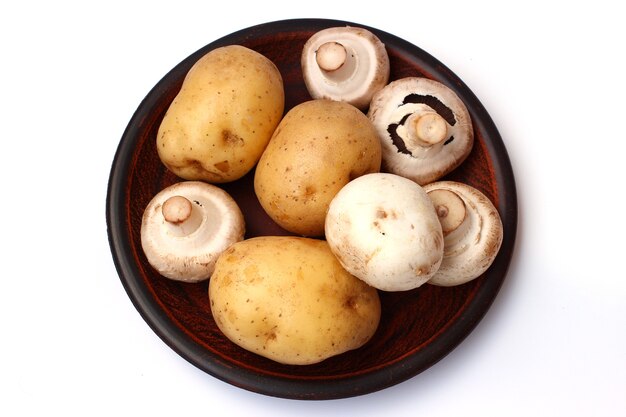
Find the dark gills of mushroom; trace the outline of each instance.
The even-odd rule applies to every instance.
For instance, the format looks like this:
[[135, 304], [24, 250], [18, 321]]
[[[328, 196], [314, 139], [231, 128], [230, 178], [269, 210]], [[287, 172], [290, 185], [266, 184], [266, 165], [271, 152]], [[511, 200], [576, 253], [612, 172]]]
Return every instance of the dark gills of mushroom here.
[[301, 64], [306, 87], [313, 99], [326, 99], [338, 101], [345, 101], [362, 110], [367, 109], [374, 93], [384, 87], [388, 83], [390, 69], [388, 56], [384, 45], [376, 35], [366, 29], [346, 26], [329, 28], [319, 31], [309, 38], [302, 49]]
[[407, 77], [392, 82], [375, 94], [370, 105], [368, 116], [376, 128], [380, 139], [383, 151], [383, 170], [409, 178], [421, 185], [437, 180], [459, 166], [468, 156], [473, 146], [474, 134], [470, 115], [465, 105], [453, 91], [442, 83], [421, 77]]

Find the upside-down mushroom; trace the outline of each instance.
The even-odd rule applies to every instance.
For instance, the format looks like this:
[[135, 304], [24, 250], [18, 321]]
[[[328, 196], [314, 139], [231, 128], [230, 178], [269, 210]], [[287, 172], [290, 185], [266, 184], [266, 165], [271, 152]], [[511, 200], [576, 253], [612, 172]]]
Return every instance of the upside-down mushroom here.
[[184, 181], [165, 188], [152, 198], [144, 211], [141, 228], [141, 243], [148, 262], [164, 277], [179, 281], [196, 282], [208, 279], [213, 272], [217, 257], [232, 244], [243, 239], [245, 231], [244, 218], [237, 204], [230, 195], [220, 188], [200, 181]]
[[302, 51], [301, 62], [305, 84], [312, 98], [317, 99], [328, 99], [338, 101], [345, 101], [362, 110], [367, 108], [374, 93], [384, 87], [388, 83], [390, 69], [388, 56], [384, 45], [377, 36], [366, 29], [346, 26], [324, 29], [315, 33], [305, 44]]
[[356, 178], [343, 187], [331, 202], [326, 218], [325, 229], [326, 239], [332, 251], [345, 269], [371, 286], [384, 291], [402, 291], [417, 288], [429, 280], [438, 269], [443, 257], [443, 240], [442, 229], [431, 201], [422, 187], [408, 179], [390, 173], [373, 173]]
[[443, 84], [426, 78], [416, 77], [408, 77], [393, 81], [375, 94], [370, 105], [368, 116], [378, 131], [383, 151], [383, 167], [386, 171], [409, 178], [421, 185], [437, 180], [459, 166], [466, 158], [472, 149], [474, 137], [472, 122], [466, 106], [452, 90]]
[[424, 189], [433, 203], [441, 224], [444, 237], [444, 251], [443, 260], [439, 269], [427, 283], [442, 286], [451, 286], [463, 284], [480, 276], [491, 266], [501, 246], [503, 235], [503, 227], [498, 211], [490, 200], [478, 190], [466, 184], [450, 181], [440, 181], [425, 185]]

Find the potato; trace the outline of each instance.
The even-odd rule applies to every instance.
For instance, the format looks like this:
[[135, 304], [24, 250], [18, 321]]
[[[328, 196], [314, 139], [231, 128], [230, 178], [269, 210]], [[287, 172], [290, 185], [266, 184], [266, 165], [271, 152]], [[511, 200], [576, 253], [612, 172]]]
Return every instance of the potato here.
[[202, 180], [214, 183], [234, 181], [249, 172], [258, 161], [284, 112], [284, 89], [281, 74], [274, 64], [261, 54], [242, 46], [232, 45], [212, 50], [197, 61], [187, 74], [180, 90], [168, 109], [159, 128], [157, 139], [157, 148], [160, 159], [170, 170], [180, 177], [189, 180]]
[[256, 169], [254, 181], [255, 192], [263, 208], [274, 221], [288, 231], [305, 236], [323, 236], [325, 215], [331, 199], [350, 180], [365, 174], [379, 171], [381, 163], [381, 146], [375, 130], [368, 118], [356, 108], [344, 102], [325, 100], [311, 100], [298, 105], [288, 112], [280, 123], [262, 156]]
[[380, 321], [381, 307], [377, 291], [345, 271], [333, 255], [325, 241], [301, 237], [285, 236], [262, 236], [235, 243], [219, 257], [209, 284], [209, 296], [212, 313], [218, 326], [228, 339], [245, 349], [284, 364], [302, 365], [316, 363], [327, 358], [364, 345], [374, 334]]

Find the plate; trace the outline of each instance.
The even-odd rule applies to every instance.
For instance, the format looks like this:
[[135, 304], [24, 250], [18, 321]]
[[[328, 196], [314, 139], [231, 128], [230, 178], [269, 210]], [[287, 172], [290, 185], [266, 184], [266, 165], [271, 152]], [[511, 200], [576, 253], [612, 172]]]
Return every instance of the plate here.
[[[266, 23], [241, 30], [214, 41], [189, 56], [163, 77], [139, 105], [122, 136], [111, 167], [106, 200], [107, 231], [113, 259], [120, 279], [130, 299], [145, 321], [162, 340], [187, 361], [210, 375], [240, 388], [265, 395], [293, 399], [319, 400], [352, 397], [380, 390], [414, 377], [446, 356], [471, 332], [489, 309], [505, 278], [514, 245], [517, 226], [517, 198], [512, 168], [502, 139], [487, 111], [463, 81], [438, 60], [418, 47], [389, 33], [352, 22], [324, 19], [294, 19]], [[465, 182], [479, 189], [491, 199], [499, 210], [504, 226], [504, 240], [499, 254], [490, 269], [479, 278], [461, 286], [448, 288], [426, 285], [407, 292], [381, 293], [382, 313], [381, 324], [372, 339], [363, 347], [328, 359], [318, 364], [302, 366], [283, 365], [244, 350], [224, 337], [213, 320], [208, 303], [208, 283], [188, 284], [165, 279], [153, 270], [144, 256], [140, 242], [140, 226], [144, 208], [158, 191], [181, 180], [164, 168], [158, 157], [155, 146], [157, 130], [165, 112], [180, 88], [186, 73], [199, 58], [214, 48], [232, 44], [241, 44], [259, 52], [274, 61], [283, 76], [286, 95], [285, 112], [297, 104], [310, 99], [301, 75], [300, 52], [305, 41], [318, 30], [341, 25], [359, 26], [374, 32], [386, 46], [390, 59], [392, 80], [408, 76], [423, 76], [442, 82], [454, 90], [467, 106], [474, 124], [475, 142], [472, 152], [463, 165], [445, 178]], [[236, 200], [244, 213], [248, 237], [264, 235], [290, 235], [266, 216], [254, 194], [251, 173], [240, 180], [223, 186]]]

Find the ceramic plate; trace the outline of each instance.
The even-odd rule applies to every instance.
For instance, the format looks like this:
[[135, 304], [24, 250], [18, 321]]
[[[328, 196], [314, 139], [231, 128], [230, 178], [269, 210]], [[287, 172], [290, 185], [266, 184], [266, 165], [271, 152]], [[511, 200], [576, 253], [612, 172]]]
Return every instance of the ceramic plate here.
[[[517, 223], [516, 192], [512, 169], [503, 141], [487, 111], [468, 87], [442, 63], [418, 47], [391, 34], [353, 22], [312, 19], [299, 19], [273, 22], [244, 29], [212, 42], [191, 55], [174, 68], [149, 92], [136, 111], [123, 134], [112, 165], [108, 187], [106, 214], [111, 251], [121, 281], [131, 300], [144, 319], [165, 343], [189, 362], [214, 377], [241, 388], [266, 395], [295, 399], [329, 399], [356, 396], [383, 389], [415, 376], [440, 360], [460, 343], [475, 327], [488, 310], [506, 276], [514, 245]], [[498, 208], [504, 225], [504, 240], [499, 254], [491, 268], [479, 278], [461, 286], [446, 288], [427, 285], [408, 292], [381, 293], [382, 313], [381, 324], [372, 339], [362, 348], [333, 357], [315, 365], [299, 366], [282, 365], [239, 348], [221, 334], [211, 315], [207, 293], [208, 283], [187, 284], [164, 279], [150, 267], [141, 249], [140, 228], [143, 211], [152, 197], [163, 188], [181, 180], [164, 168], [157, 155], [155, 144], [157, 130], [165, 112], [180, 88], [185, 74], [199, 58], [214, 48], [231, 44], [241, 44], [262, 53], [276, 64], [283, 76], [286, 95], [285, 113], [296, 104], [310, 99], [301, 75], [300, 52], [304, 43], [313, 33], [324, 28], [342, 25], [365, 27], [377, 35], [386, 46], [390, 59], [392, 80], [408, 76], [422, 76], [437, 80], [452, 88], [468, 107], [475, 128], [475, 144], [471, 154], [461, 167], [445, 178], [468, 183], [485, 193]], [[263, 212], [252, 190], [253, 172], [240, 180], [223, 186], [238, 202], [245, 216], [248, 237], [263, 235], [288, 235]]]

